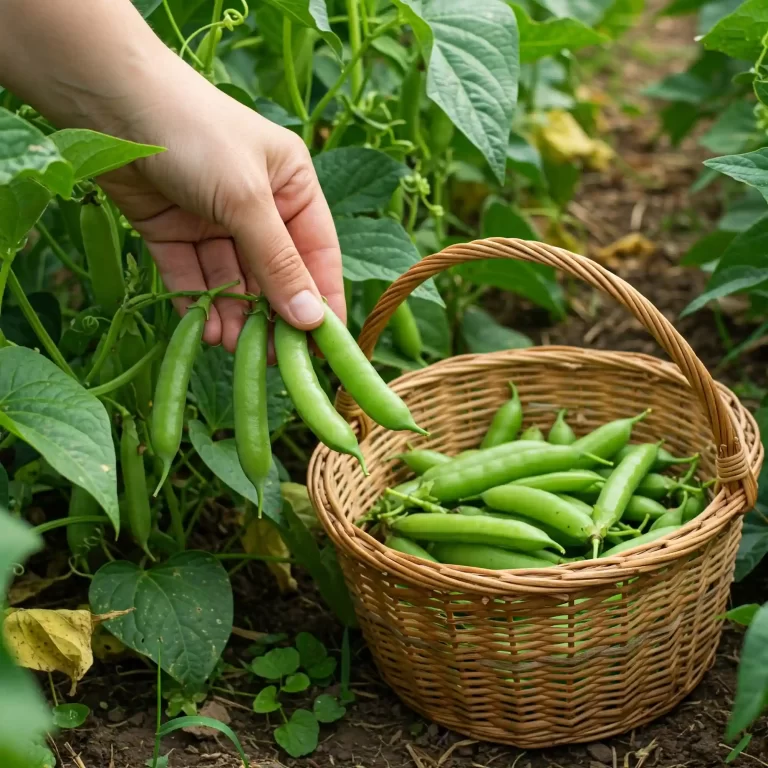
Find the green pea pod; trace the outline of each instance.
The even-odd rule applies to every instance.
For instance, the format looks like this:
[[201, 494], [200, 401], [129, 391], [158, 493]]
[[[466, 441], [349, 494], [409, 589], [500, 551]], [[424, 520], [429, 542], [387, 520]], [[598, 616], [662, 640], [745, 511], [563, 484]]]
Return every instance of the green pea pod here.
[[334, 450], [357, 458], [366, 474], [365, 462], [352, 428], [335, 409], [320, 385], [313, 367], [309, 353], [306, 333], [294, 328], [278, 317], [276, 321], [274, 338], [276, 354], [280, 371], [287, 390], [300, 417], [320, 441]]
[[66, 200], [57, 197], [57, 204], [62, 216], [65, 228], [70, 241], [80, 254], [84, 254], [84, 244], [80, 226], [81, 204], [74, 199]]
[[562, 409], [558, 413], [556, 418], [548, 434], [548, 442], [552, 444], [563, 445], [570, 445], [576, 442], [576, 436], [572, 428], [565, 422], [565, 417], [567, 413], [566, 409]]
[[[98, 545], [103, 537], [103, 527], [97, 523], [78, 523], [68, 525], [66, 531], [67, 541], [70, 552], [75, 559], [85, 562], [89, 552]], [[93, 516], [101, 513], [101, 507], [91, 494], [79, 486], [74, 485], [72, 489], [68, 511], [68, 517]]]
[[[634, 424], [646, 417], [650, 409], [634, 417], [616, 420], [603, 425], [592, 432], [577, 440], [572, 445], [584, 454], [588, 454], [605, 459], [611, 459], [629, 442]], [[578, 467], [585, 467], [592, 466], [586, 456], [578, 462]]]
[[237, 345], [234, 364], [233, 393], [236, 448], [242, 469], [257, 491], [259, 502], [259, 515], [262, 511], [265, 485], [272, 463], [272, 453], [268, 422], [267, 397], [268, 319], [264, 311], [258, 310], [249, 316], [240, 334]]
[[532, 425], [525, 430], [520, 436], [520, 440], [528, 441], [547, 442], [542, 431], [538, 426]]
[[564, 499], [580, 510], [585, 514], [591, 517], [594, 511], [593, 506], [578, 498], [564, 493], [559, 493], [560, 498]]
[[703, 495], [691, 495], [686, 499], [682, 514], [682, 522], [686, 523], [698, 516], [706, 508], [706, 500]]
[[535, 526], [515, 520], [500, 519], [488, 516], [473, 517], [450, 514], [416, 513], [396, 519], [392, 526], [398, 533], [418, 541], [440, 542], [444, 541], [469, 544], [485, 544], [524, 552], [547, 548], [563, 552], [563, 548]]
[[407, 406], [402, 400], [381, 378], [349, 332], [345, 325], [326, 304], [324, 322], [310, 333], [344, 387], [365, 413], [377, 423], [391, 430], [408, 430], [424, 435], [429, 434], [416, 424]]
[[478, 544], [468, 544], [456, 542], [442, 542], [433, 545], [432, 551], [439, 562], [449, 564], [497, 570], [532, 569], [553, 567], [556, 563], [549, 559], [529, 554], [507, 550], [500, 547]]
[[194, 362], [198, 354], [207, 317], [212, 301], [211, 297], [206, 294], [189, 307], [174, 330], [160, 368], [153, 402], [151, 428], [152, 446], [155, 454], [162, 462], [163, 468], [161, 478], [154, 495], [158, 493], [168, 475], [181, 444], [188, 386]]
[[464, 471], [472, 466], [484, 465], [488, 462], [506, 458], [530, 449], [538, 449], [542, 447], [541, 443], [537, 441], [519, 441], [506, 443], [486, 449], [472, 449], [464, 451], [449, 461], [431, 468], [424, 473], [424, 479], [430, 479], [438, 475], [449, 474], [459, 471]]
[[218, 26], [208, 30], [203, 37], [198, 46], [196, 52], [197, 57], [204, 63], [215, 55], [216, 49], [223, 36], [223, 32], [222, 27]]
[[509, 382], [511, 393], [511, 398], [497, 410], [492, 419], [489, 427], [481, 443], [481, 449], [491, 448], [495, 446], [515, 440], [520, 429], [523, 417], [522, 408], [517, 389], [513, 382]]
[[660, 528], [671, 527], [679, 527], [683, 522], [683, 514], [685, 503], [685, 502], [676, 508], [668, 510], [660, 517], [654, 521], [649, 530], [656, 530]]
[[394, 344], [397, 350], [410, 359], [417, 361], [422, 361], [423, 349], [423, 340], [413, 312], [407, 301], [403, 301], [396, 309], [388, 324], [392, 331]]
[[453, 460], [449, 456], [434, 450], [422, 449], [418, 449], [396, 456], [410, 469], [417, 474], [421, 475], [432, 467], [447, 463]]
[[429, 125], [429, 133], [431, 153], [435, 156], [442, 155], [451, 145], [455, 132], [455, 127], [450, 117], [434, 102], [430, 102], [430, 104], [427, 116]]
[[397, 127], [399, 137], [410, 141], [418, 148], [422, 147], [421, 126], [421, 113], [423, 73], [420, 68], [420, 57], [416, 56], [402, 81], [399, 105], [399, 118], [404, 121], [403, 125]]
[[[133, 380], [130, 384], [123, 387], [119, 392], [118, 399], [139, 413], [145, 418], [149, 418], [153, 394], [152, 389], [152, 367], [148, 364]], [[118, 344], [119, 356], [123, 371], [128, 370], [141, 360], [149, 350], [141, 334], [135, 321], [130, 321], [124, 330], [123, 335]]]
[[514, 486], [520, 485], [556, 493], [564, 493], [584, 491], [595, 488], [601, 488], [605, 481], [602, 476], [590, 470], [571, 470], [521, 478], [512, 482]]
[[[583, 538], [574, 538], [563, 531], [562, 528], [553, 528], [540, 521], [535, 522], [529, 517], [519, 514], [511, 512], [501, 512], [492, 510], [486, 507], [481, 509], [468, 507], [460, 507], [455, 510], [461, 514], [467, 516], [477, 516], [490, 517], [502, 520], [512, 520], [531, 525], [533, 525], [551, 539], [564, 547], [576, 547], [583, 546], [584, 542]], [[469, 510], [475, 510], [471, 513]]]
[[[695, 454], [687, 457], [677, 457], [663, 448], [659, 448], [657, 460], [652, 468], [652, 471], [658, 472], [676, 465], [685, 464], [691, 464], [700, 458], [699, 454]], [[638, 446], [634, 444], [624, 446], [615, 456], [614, 459], [619, 461], [625, 457], [631, 450]]]
[[431, 554], [417, 544], [409, 539], [397, 536], [389, 535], [384, 543], [390, 548], [400, 552], [406, 554], [432, 562], [439, 562]]
[[[404, 190], [402, 186], [398, 186], [393, 194], [387, 209], [394, 219], [401, 223], [404, 215]], [[366, 281], [366, 284], [372, 281]]]
[[134, 540], [149, 557], [155, 560], [148, 547], [148, 541], [152, 531], [152, 513], [150, 505], [142, 447], [137, 430], [135, 420], [129, 416], [124, 416], [123, 420], [120, 451], [122, 473], [124, 482], [125, 500], [125, 509], [131, 534]]
[[592, 518], [567, 501], [548, 491], [522, 486], [505, 485], [491, 489], [482, 494], [482, 501], [492, 509], [504, 512], [515, 513], [529, 519], [534, 525], [541, 523], [552, 529], [559, 531], [578, 542], [585, 542], [593, 535], [595, 528]]
[[103, 311], [111, 316], [123, 302], [126, 294], [121, 251], [116, 223], [108, 203], [100, 203], [92, 194], [83, 201], [80, 213], [80, 226], [94, 298]]
[[677, 530], [680, 526], [669, 526], [671, 527], [660, 528], [650, 531], [640, 536], [627, 540], [604, 551], [600, 556], [602, 558], [611, 557], [622, 553], [626, 551], [655, 541]]
[[654, 521], [666, 514], [667, 510], [664, 506], [654, 499], [640, 495], [636, 493], [631, 498], [622, 516], [623, 520], [631, 522], [641, 522], [647, 518]]
[[612, 527], [620, 520], [633, 494], [656, 460], [658, 444], [646, 444], [638, 447], [627, 455], [615, 468], [607, 479], [595, 504], [593, 516], [596, 528], [593, 538], [593, 546], [597, 547], [608, 531]]

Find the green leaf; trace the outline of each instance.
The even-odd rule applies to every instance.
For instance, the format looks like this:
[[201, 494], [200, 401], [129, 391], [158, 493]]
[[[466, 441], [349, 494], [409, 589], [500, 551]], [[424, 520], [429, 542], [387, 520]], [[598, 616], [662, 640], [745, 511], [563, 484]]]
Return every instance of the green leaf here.
[[295, 643], [297, 649], [300, 656], [301, 666], [305, 669], [309, 669], [327, 658], [328, 654], [325, 645], [313, 635], [307, 632], [302, 632], [297, 635]]
[[253, 673], [268, 680], [278, 680], [293, 674], [299, 669], [300, 663], [300, 659], [298, 651], [293, 647], [272, 649], [264, 655], [256, 658], [251, 664], [251, 669]]
[[[235, 441], [233, 438], [214, 442], [205, 426], [197, 420], [190, 420], [189, 425], [189, 436], [195, 450], [211, 472], [233, 491], [258, 506], [258, 493], [243, 471], [237, 453]], [[277, 467], [273, 461], [264, 491], [263, 514], [279, 526], [282, 522], [280, 511], [282, 502]]]
[[702, 38], [702, 44], [705, 49], [720, 51], [735, 59], [753, 61], [759, 56], [762, 50], [762, 38], [768, 29], [768, 5], [762, 0], [745, 0], [734, 11], [717, 22], [709, 32]]
[[507, 169], [516, 171], [538, 186], [544, 186], [545, 182], [543, 171], [541, 156], [537, 148], [521, 135], [511, 131], [507, 151]]
[[72, 703], [68, 704], [61, 704], [53, 708], [53, 719], [55, 727], [62, 729], [74, 729], [80, 727], [86, 720], [90, 713], [90, 708], [83, 704]]
[[712, 1], [710, 0], [673, 0], [670, 4], [663, 9], [660, 15], [667, 16], [683, 15], [695, 12], [704, 5]]
[[[357, 218], [340, 218], [335, 220], [340, 245], [342, 253], [344, 277], [354, 282], [362, 282], [373, 279], [382, 280], [391, 283], [404, 272], [420, 259], [419, 254], [407, 233], [399, 223], [390, 218], [375, 219], [364, 217]], [[414, 290], [414, 296], [445, 306], [431, 279]]]
[[748, 604], [739, 606], [728, 611], [722, 617], [732, 622], [740, 624], [744, 626], [749, 626], [760, 608], [760, 604]]
[[162, 4], [162, 0], [132, 0], [133, 4], [139, 12], [144, 18], [148, 17]]
[[704, 162], [705, 165], [736, 180], [754, 187], [760, 191], [764, 198], [768, 201], [768, 146], [755, 151], [744, 154], [724, 156], [710, 159]]
[[397, 5], [404, 9], [428, 61], [426, 94], [447, 114], [458, 129], [482, 152], [499, 181], [504, 182], [508, 139], [517, 99], [519, 71], [519, 37], [514, 12], [503, 0], [485, 0], [479, 13], [476, 0], [396, 0]]
[[282, 706], [277, 698], [277, 687], [273, 685], [264, 688], [258, 693], [253, 702], [253, 711], [262, 714], [267, 714], [279, 710]]
[[331, 677], [335, 672], [337, 665], [337, 660], [330, 656], [329, 656], [324, 659], [311, 666], [307, 667], [308, 675], [314, 680], [325, 680]]
[[70, 197], [74, 180], [71, 166], [60, 153], [53, 141], [34, 126], [14, 113], [0, 107], [0, 186], [8, 185], [15, 180], [26, 178], [34, 179], [49, 190], [66, 198]]
[[738, 743], [725, 758], [725, 763], [730, 764], [744, 751], [751, 741], [752, 737], [752, 733], [746, 733], [740, 740]]
[[369, 212], [384, 208], [388, 204], [402, 177], [409, 173], [408, 167], [380, 151], [367, 148], [350, 146], [323, 152], [315, 157], [314, 166], [324, 194], [332, 213], [337, 216]]
[[721, 257], [733, 240], [737, 233], [716, 230], [699, 240], [687, 251], [680, 261], [680, 264], [684, 266], [701, 266], [717, 260]]
[[461, 332], [470, 353], [485, 353], [513, 349], [527, 348], [533, 346], [533, 341], [525, 335], [499, 324], [486, 312], [478, 307], [470, 307], [466, 311], [462, 320]]
[[[703, 116], [698, 105], [675, 101], [660, 111], [663, 129], [668, 135], [673, 146], [677, 147], [680, 143], [691, 131]], [[705, 173], [712, 173], [708, 168]]]
[[171, 751], [165, 755], [158, 755], [156, 762], [153, 758], [147, 759], [144, 764], [148, 768], [169, 768], [169, 762]]
[[752, 572], [768, 553], [768, 526], [759, 515], [751, 513], [746, 516], [743, 526], [742, 535], [737, 555], [734, 579], [739, 582]]
[[75, 182], [95, 177], [128, 164], [138, 159], [166, 151], [161, 147], [136, 143], [85, 129], [64, 129], [49, 136], [61, 154], [72, 166]]
[[748, 230], [737, 235], [726, 249], [708, 283], [705, 291], [690, 303], [681, 313], [681, 317], [691, 314], [705, 306], [709, 301], [759, 286], [768, 280], [768, 260], [765, 256], [768, 251], [768, 216], [764, 216]]
[[30, 349], [19, 347], [0, 348], [0, 425], [35, 448], [54, 469], [71, 481], [87, 490], [99, 503], [118, 532], [120, 523], [117, 497], [115, 452], [109, 418], [103, 404], [46, 358]]
[[609, 39], [575, 18], [555, 18], [540, 22], [533, 21], [523, 8], [518, 5], [512, 5], [518, 23], [520, 38], [520, 61], [524, 63], [533, 62], [546, 57], [555, 55], [565, 50], [572, 51], [605, 42]]
[[[35, 332], [18, 306], [5, 306], [0, 321], [0, 328], [8, 340], [19, 346], [35, 347], [40, 343]], [[53, 293], [45, 292], [35, 292], [27, 295], [30, 304], [36, 312], [43, 326], [57, 344], [61, 336], [61, 328], [62, 322], [60, 302]]]
[[749, 229], [768, 212], [766, 201], [757, 189], [750, 187], [744, 187], [744, 195], [729, 205], [724, 214], [717, 223], [718, 228], [722, 230], [736, 233], [743, 232]]
[[180, 717], [165, 723], [159, 728], [157, 733], [158, 737], [162, 738], [177, 730], [190, 727], [205, 727], [214, 729], [224, 734], [230, 739], [243, 763], [244, 768], [250, 768], [250, 764], [247, 757], [237, 736], [229, 726], [213, 718], [201, 716]]
[[755, 615], [745, 635], [737, 677], [737, 686], [731, 715], [726, 731], [726, 740], [731, 741], [754, 722], [764, 709], [768, 687], [768, 602]]
[[2, 515], [6, 515], [10, 514], [9, 478], [5, 469], [0, 463], [0, 520], [2, 519]]
[[732, 104], [721, 113], [715, 122], [701, 138], [699, 142], [702, 146], [714, 153], [723, 155], [740, 152], [754, 140], [756, 134], [754, 110], [753, 104], [743, 101], [737, 101]]
[[325, 0], [266, 0], [272, 5], [289, 18], [292, 22], [319, 32], [321, 36], [339, 57], [342, 52], [341, 42], [336, 34], [332, 32], [328, 19], [328, 14]]
[[313, 752], [317, 748], [319, 733], [319, 724], [313, 713], [303, 709], [299, 709], [293, 712], [289, 721], [276, 729], [274, 735], [276, 742], [292, 757], [297, 758], [305, 756]]
[[92, 610], [96, 613], [136, 609], [123, 617], [106, 622], [104, 626], [128, 647], [151, 658], [178, 682], [191, 685], [202, 684], [214, 669], [231, 634], [233, 615], [233, 599], [228, 574], [219, 561], [209, 553], [188, 550], [149, 570], [142, 570], [134, 563], [119, 561], [108, 563], [97, 572], [91, 584], [89, 595]]
[[7, 185], [0, 186], [0, 249], [15, 252], [20, 249], [28, 233], [33, 227], [45, 210], [52, 197], [51, 192], [31, 178], [20, 178]]
[[753, 83], [753, 89], [756, 97], [763, 106], [768, 106], [768, 80], [762, 79], [755, 79]]
[[408, 303], [412, 310], [416, 323], [421, 335], [425, 352], [440, 360], [451, 356], [451, 327], [447, 311], [433, 302], [424, 301], [420, 299], [409, 299]]
[[315, 716], [318, 721], [322, 723], [330, 723], [335, 722], [342, 718], [346, 713], [346, 708], [340, 705], [338, 701], [335, 697], [328, 694], [321, 694], [314, 700], [313, 711]]
[[253, 102], [253, 107], [260, 115], [274, 123], [283, 127], [293, 127], [302, 125], [301, 119], [290, 113], [279, 104], [265, 97], [258, 97]]
[[557, 18], [569, 18], [578, 20], [589, 26], [595, 26], [604, 16], [615, 0], [542, 0], [541, 5]]
[[281, 688], [282, 691], [286, 693], [299, 693], [308, 689], [311, 684], [309, 677], [305, 674], [300, 672], [289, 676], [288, 676]]
[[518, 238], [528, 240], [539, 240], [539, 235], [531, 221], [513, 205], [505, 202], [494, 201], [487, 206], [483, 214], [481, 229], [483, 238], [500, 237]]
[[644, 96], [663, 100], [680, 102], [697, 105], [709, 99], [712, 95], [712, 87], [710, 83], [690, 72], [683, 72], [670, 75], [646, 88], [642, 92]]

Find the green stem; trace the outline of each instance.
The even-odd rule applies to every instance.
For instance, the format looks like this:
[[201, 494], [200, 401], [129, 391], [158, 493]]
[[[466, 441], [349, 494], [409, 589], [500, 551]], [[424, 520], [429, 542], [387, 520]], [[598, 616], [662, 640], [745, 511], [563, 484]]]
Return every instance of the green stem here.
[[352, 116], [351, 110], [347, 107], [337, 123], [332, 130], [323, 148], [323, 151], [328, 151], [334, 148], [338, 145], [348, 126]]
[[9, 344], [2, 330], [0, 328], [0, 349], [6, 346]]
[[419, 205], [419, 194], [415, 194], [411, 196], [409, 210], [409, 214], [406, 226], [406, 230], [411, 238], [413, 235], [417, 220]]
[[84, 383], [88, 386], [95, 378], [112, 352], [113, 348], [116, 343], [126, 315], [126, 311], [124, 307], [120, 307], [113, 317], [106, 336], [103, 343], [99, 348], [97, 357], [85, 378]]
[[57, 707], [59, 702], [58, 701], [58, 697], [55, 688], [52, 675], [49, 670], [48, 675], [49, 683], [53, 701], [54, 706]]
[[161, 356], [165, 348], [164, 342], [157, 342], [140, 360], [117, 377], [106, 383], [95, 387], [89, 390], [92, 395], [99, 397], [108, 394], [133, 381], [144, 368], [156, 359]]
[[[349, 41], [353, 56], [362, 48], [362, 37], [359, 4], [360, 0], [346, 0], [346, 4], [348, 17]], [[362, 65], [358, 57], [352, 70], [350, 81], [353, 102], [358, 98], [363, 82], [363, 72]]]
[[159, 647], [158, 654], [156, 686], [156, 729], [153, 754], [152, 768], [157, 768], [161, 740], [160, 731], [162, 719], [162, 668], [161, 663], [162, 653], [162, 646]]
[[221, 18], [223, 10], [223, 0], [214, 0], [214, 6], [212, 14], [211, 29], [211, 44], [208, 48], [206, 61], [204, 63], [204, 71], [208, 76], [212, 75], [216, 50], [216, 46], [213, 42], [215, 39], [214, 35], [216, 28]]
[[41, 535], [53, 530], [75, 524], [88, 523], [109, 523], [109, 519], [103, 515], [99, 516], [93, 515], [86, 515], [84, 516], [74, 516], [52, 520], [34, 527], [32, 530], [36, 533]]
[[[433, 181], [433, 207], [442, 206], [444, 187], [444, 176], [440, 173], [435, 173]], [[436, 215], [433, 211], [432, 216], [435, 229], [435, 234], [439, 245], [442, 249], [445, 237], [444, 215]]]
[[[177, 38], [181, 44], [183, 49], [186, 43], [185, 39], [174, 17], [171, 9], [168, 0], [163, 0], [163, 5], [169, 22]], [[203, 64], [194, 52], [190, 48], [187, 51], [195, 64], [199, 69], [203, 69]]]
[[42, 222], [38, 222], [36, 227], [41, 236], [46, 242], [53, 252], [66, 268], [83, 279], [87, 280], [91, 279], [89, 273], [73, 261], [51, 234]]
[[306, 123], [309, 117], [299, 88], [294, 65], [292, 46], [292, 23], [286, 15], [283, 20], [283, 56], [286, 81], [294, 110], [303, 123]]
[[207, 502], [205, 495], [202, 496], [196, 505], [189, 519], [185, 533], [185, 538], [189, 537], [194, 529]]
[[171, 518], [171, 531], [180, 549], [184, 550], [186, 546], [186, 537], [182, 517], [177, 498], [171, 485], [170, 480], [166, 480], [163, 484], [163, 490], [170, 514]]
[[11, 269], [8, 278], [8, 285], [25, 318], [34, 331], [42, 345], [53, 361], [67, 374], [73, 378], [77, 378], [43, 325], [39, 317], [27, 298], [21, 285]]
[[284, 433], [281, 438], [282, 441], [300, 461], [306, 462], [309, 458], [304, 450], [299, 447], [287, 433]]
[[9, 251], [5, 253], [0, 253], [0, 316], [2, 313], [2, 303], [6, 287], [13, 263], [13, 254]]

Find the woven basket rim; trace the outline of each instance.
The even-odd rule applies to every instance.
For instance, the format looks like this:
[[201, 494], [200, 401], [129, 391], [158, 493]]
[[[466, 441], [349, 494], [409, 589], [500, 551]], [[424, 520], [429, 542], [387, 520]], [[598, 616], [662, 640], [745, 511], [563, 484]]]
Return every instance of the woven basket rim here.
[[[352, 523], [337, 504], [331, 502], [333, 470], [337, 462], [350, 460], [321, 444], [314, 451], [309, 467], [307, 484], [311, 500], [326, 531], [334, 543], [348, 556], [365, 562], [383, 572], [439, 590], [456, 590], [498, 595], [519, 592], [575, 591], [588, 586], [615, 585], [617, 581], [666, 567], [675, 560], [693, 554], [724, 529], [732, 519], [747, 510], [745, 489], [739, 486], [734, 492], [722, 487], [700, 515], [674, 532], [653, 542], [630, 549], [614, 557], [558, 565], [551, 568], [501, 571], [428, 562], [393, 550]], [[650, 378], [664, 379], [692, 392], [692, 407], [700, 408], [688, 381], [676, 365], [654, 356], [641, 353], [597, 350], [565, 346], [540, 346], [526, 349], [456, 356], [399, 377], [389, 384], [400, 396], [416, 389], [427, 379], [441, 375], [442, 368], [462, 366], [469, 370], [521, 361], [556, 363], [577, 367], [594, 366], [642, 370]], [[757, 477], [763, 460], [763, 449], [756, 421], [729, 388], [717, 381], [716, 388], [722, 397], [736, 435], [746, 455], [750, 469]], [[581, 362], [575, 362], [572, 357], [590, 355]], [[384, 429], [376, 425], [369, 435]], [[365, 449], [367, 437], [360, 444]]]

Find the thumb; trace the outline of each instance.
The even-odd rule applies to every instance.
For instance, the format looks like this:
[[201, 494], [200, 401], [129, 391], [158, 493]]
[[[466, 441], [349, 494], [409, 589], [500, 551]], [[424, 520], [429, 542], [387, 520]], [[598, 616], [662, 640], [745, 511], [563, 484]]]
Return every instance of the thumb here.
[[260, 205], [249, 206], [233, 223], [231, 228], [240, 258], [247, 273], [252, 274], [271, 305], [281, 317], [295, 327], [306, 330], [316, 327], [321, 323], [324, 315], [324, 307], [318, 290], [291, 237], [271, 197]]

